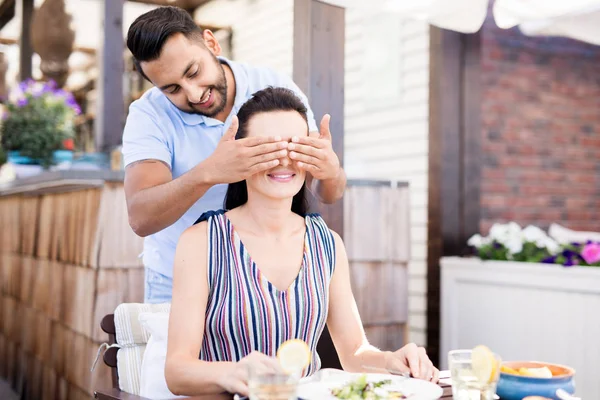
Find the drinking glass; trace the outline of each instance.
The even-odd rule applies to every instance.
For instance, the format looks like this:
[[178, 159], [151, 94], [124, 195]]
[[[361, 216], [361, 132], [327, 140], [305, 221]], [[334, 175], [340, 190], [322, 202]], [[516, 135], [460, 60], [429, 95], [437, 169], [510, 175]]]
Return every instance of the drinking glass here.
[[501, 360], [497, 354], [493, 354], [496, 361], [496, 368], [487, 382], [480, 382], [472, 367], [472, 350], [456, 350], [449, 352], [448, 356], [449, 366], [451, 377], [453, 396], [454, 400], [493, 400], [498, 397], [495, 394], [499, 376]]
[[284, 373], [275, 373], [271, 371], [267, 371], [253, 368], [249, 368], [248, 373], [249, 400], [297, 400], [296, 394], [299, 380], [298, 376], [294, 374], [289, 375]]

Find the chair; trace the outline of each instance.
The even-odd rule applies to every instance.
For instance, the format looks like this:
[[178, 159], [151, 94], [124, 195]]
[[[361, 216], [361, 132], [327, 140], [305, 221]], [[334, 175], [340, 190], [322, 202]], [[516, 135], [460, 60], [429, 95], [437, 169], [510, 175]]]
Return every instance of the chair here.
[[141, 364], [145, 348], [149, 338], [148, 334], [141, 326], [137, 317], [143, 312], [168, 312], [171, 304], [150, 304], [126, 303], [120, 305], [115, 309], [115, 313], [106, 315], [101, 322], [101, 329], [108, 334], [108, 346], [116, 345], [120, 347], [110, 347], [104, 352], [103, 359], [104, 363], [112, 369], [112, 388], [98, 388], [94, 393], [95, 398], [101, 400], [149, 400], [139, 395], [140, 387], [140, 376]]

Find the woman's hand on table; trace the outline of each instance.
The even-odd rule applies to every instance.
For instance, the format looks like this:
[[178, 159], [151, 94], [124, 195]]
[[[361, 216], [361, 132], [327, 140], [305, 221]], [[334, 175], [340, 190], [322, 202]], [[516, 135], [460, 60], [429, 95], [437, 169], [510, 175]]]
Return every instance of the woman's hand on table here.
[[248, 373], [251, 368], [254, 371], [269, 373], [270, 372], [275, 373], [281, 371], [281, 367], [276, 359], [259, 352], [252, 352], [238, 362], [232, 363], [230, 371], [222, 377], [219, 383], [220, 386], [229, 393], [247, 396], [249, 395], [248, 388]]
[[439, 379], [439, 371], [433, 364], [427, 355], [425, 349], [417, 346], [412, 342], [396, 351], [386, 353], [386, 369], [393, 373], [409, 373], [415, 378], [437, 383]]

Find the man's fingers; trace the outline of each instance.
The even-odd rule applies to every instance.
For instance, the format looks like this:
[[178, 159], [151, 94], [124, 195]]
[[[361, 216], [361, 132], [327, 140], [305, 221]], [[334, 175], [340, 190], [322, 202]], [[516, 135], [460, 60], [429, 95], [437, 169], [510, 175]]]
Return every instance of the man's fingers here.
[[297, 144], [310, 146], [319, 149], [323, 149], [327, 147], [328, 145], [327, 141], [323, 140], [322, 138], [308, 137], [294, 137], [293, 136], [291, 145], [292, 144], [296, 145]]
[[280, 160], [278, 159], [277, 159], [269, 161], [255, 164], [249, 168], [249, 175], [252, 175], [275, 167], [280, 164]]
[[309, 164], [318, 165], [320, 161], [318, 158], [308, 155], [295, 152], [290, 152], [288, 157], [294, 161], [301, 162]]
[[276, 152], [281, 155], [285, 156], [288, 154], [287, 147], [287, 143], [279, 142], [273, 143], [267, 143], [259, 145], [242, 150], [242, 154], [246, 154], [250, 157], [253, 157], [272, 153]]
[[253, 147], [268, 143], [278, 143], [282, 146], [287, 146], [288, 141], [282, 141], [281, 137], [277, 136], [256, 136], [254, 137], [249, 137], [243, 138], [238, 140], [239, 143], [247, 147]]
[[310, 164], [302, 162], [296, 162], [296, 165], [298, 168], [310, 173], [313, 174], [316, 172], [320, 171], [318, 167], [312, 164]]
[[296, 143], [291, 143], [287, 146], [289, 151], [299, 153], [306, 155], [311, 156], [318, 159], [324, 159], [324, 152], [320, 148], [316, 148], [312, 146]]
[[322, 119], [320, 125], [320, 136], [322, 139], [326, 139], [330, 141], [332, 140], [330, 129], [330, 118], [331, 118], [329, 114], [326, 114]]
[[237, 116], [233, 116], [232, 119], [230, 126], [220, 140], [224, 141], [235, 140], [239, 124], [239, 122]]
[[288, 156], [288, 154], [287, 150], [279, 150], [281, 151], [272, 152], [264, 154], [260, 154], [252, 157], [249, 159], [249, 163], [250, 167], [254, 166], [254, 165], [272, 161], [272, 160], [284, 158]]

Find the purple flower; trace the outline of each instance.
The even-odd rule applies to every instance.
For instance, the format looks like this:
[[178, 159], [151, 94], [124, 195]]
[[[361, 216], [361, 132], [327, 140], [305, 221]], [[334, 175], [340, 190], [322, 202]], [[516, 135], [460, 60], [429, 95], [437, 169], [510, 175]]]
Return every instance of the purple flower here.
[[553, 264], [555, 264], [557, 256], [549, 256], [551, 257], [544, 258], [542, 261], [542, 263]]
[[55, 88], [48, 83], [46, 83], [43, 87], [42, 92], [45, 94], [49, 93], [53, 93], [54, 89]]
[[16, 103], [17, 107], [21, 108], [22, 107], [26, 106], [28, 103], [28, 99], [25, 97], [18, 99]]
[[494, 240], [493, 245], [495, 249], [499, 249], [503, 246], [501, 244], [495, 241]]
[[562, 253], [562, 255], [566, 258], [570, 258], [577, 257], [578, 255], [577, 253], [569, 249], [565, 249]]
[[570, 258], [569, 258], [564, 262], [563, 266], [568, 267], [570, 267], [576, 265], [576, 263]]

